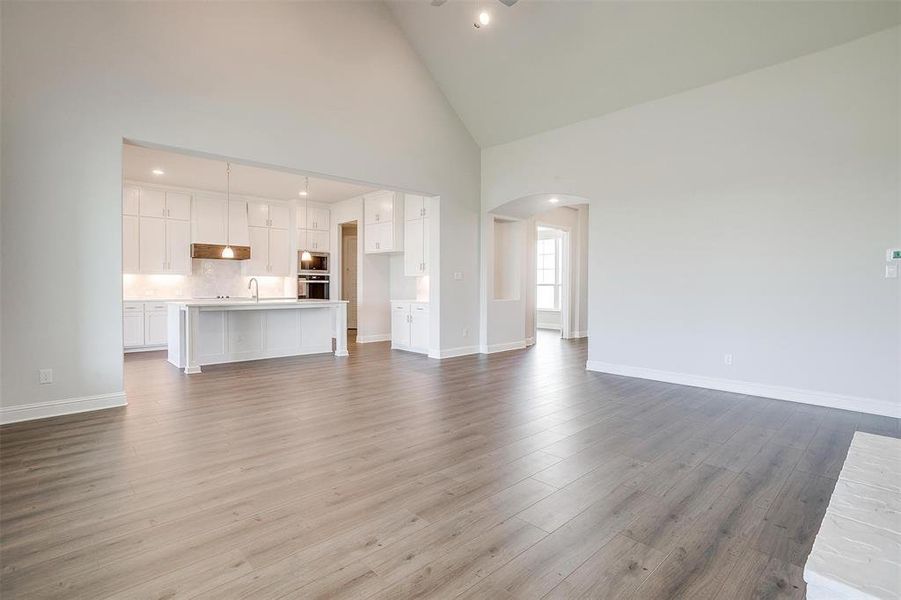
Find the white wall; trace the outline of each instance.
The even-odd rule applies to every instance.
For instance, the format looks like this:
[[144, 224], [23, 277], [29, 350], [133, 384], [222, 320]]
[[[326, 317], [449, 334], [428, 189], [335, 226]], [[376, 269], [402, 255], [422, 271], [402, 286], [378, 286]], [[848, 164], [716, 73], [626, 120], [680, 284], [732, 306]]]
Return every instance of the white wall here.
[[[883, 279], [885, 249], [901, 243], [901, 194], [899, 188], [899, 29], [895, 28], [822, 52], [698, 89], [482, 151], [483, 212], [533, 193], [567, 193], [590, 198], [590, 242], [589, 361], [593, 368], [884, 413], [897, 413], [901, 396], [901, 302], [898, 279]], [[726, 352], [734, 355], [734, 365], [723, 364]]]
[[[440, 345], [451, 347], [463, 345], [462, 328], [477, 328], [478, 280], [479, 150], [382, 4], [369, 2], [313, 3], [54, 3], [4, 2], [2, 26], [2, 287], [16, 295], [4, 294], [2, 309], [2, 407], [120, 393], [123, 388], [121, 346], [121, 146], [123, 138], [441, 196], [440, 213], [440, 280], [432, 282], [432, 291], [442, 291], [432, 310], [440, 313]], [[38, 386], [36, 372], [43, 367], [54, 368], [54, 384]]]

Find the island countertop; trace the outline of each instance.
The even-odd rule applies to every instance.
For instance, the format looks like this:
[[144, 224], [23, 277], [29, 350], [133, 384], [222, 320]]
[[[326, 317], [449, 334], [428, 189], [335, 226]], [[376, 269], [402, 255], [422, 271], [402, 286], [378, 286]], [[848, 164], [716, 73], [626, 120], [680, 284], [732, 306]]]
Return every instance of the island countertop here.
[[319, 308], [344, 305], [348, 302], [344, 300], [291, 299], [262, 299], [258, 301], [248, 298], [230, 298], [226, 299], [211, 299], [175, 301], [169, 303], [182, 309], [193, 308], [212, 310], [259, 310], [282, 309], [313, 308]]

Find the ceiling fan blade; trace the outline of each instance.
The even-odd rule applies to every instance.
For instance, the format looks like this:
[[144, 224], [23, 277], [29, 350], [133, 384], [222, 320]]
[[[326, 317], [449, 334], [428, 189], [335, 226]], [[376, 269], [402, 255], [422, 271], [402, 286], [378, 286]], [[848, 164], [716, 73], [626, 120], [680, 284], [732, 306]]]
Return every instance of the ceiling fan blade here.
[[431, 5], [434, 6], [440, 6], [444, 4], [447, 0], [431, 0]]
[[509, 7], [516, 3], [518, 1], [516, 0], [499, 0], [500, 2]]

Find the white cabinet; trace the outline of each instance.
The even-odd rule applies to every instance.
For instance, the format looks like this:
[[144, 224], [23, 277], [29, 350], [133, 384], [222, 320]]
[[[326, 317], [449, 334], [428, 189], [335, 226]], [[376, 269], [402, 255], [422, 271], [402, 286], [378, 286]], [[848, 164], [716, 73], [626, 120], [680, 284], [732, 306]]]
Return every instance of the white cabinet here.
[[316, 207], [309, 207], [307, 211], [307, 229], [321, 231], [328, 231], [329, 229], [330, 211], [327, 209]]
[[123, 302], [123, 345], [127, 351], [156, 349], [166, 346], [168, 338], [167, 331], [168, 319], [167, 306], [166, 302]]
[[303, 250], [325, 252], [329, 251], [329, 233], [326, 231], [300, 230], [297, 233], [297, 246], [298, 250]]
[[166, 194], [166, 218], [184, 221], [190, 221], [191, 215], [191, 194], [180, 192], [168, 191]]
[[152, 188], [142, 187], [139, 193], [139, 214], [143, 217], [155, 217], [168, 218], [185, 221], [189, 221], [191, 214], [191, 194], [183, 192], [161, 190]]
[[163, 346], [167, 344], [167, 312], [165, 303], [145, 303], [144, 314], [144, 346]]
[[251, 259], [243, 262], [245, 275], [278, 276], [290, 276], [291, 268], [289, 231], [282, 229], [250, 226], [249, 231], [249, 245], [251, 249]]
[[428, 217], [428, 201], [426, 197], [412, 194], [405, 194], [404, 206], [405, 220], [409, 221], [410, 220], [424, 218]]
[[144, 320], [143, 303], [137, 302], [125, 302], [123, 305], [123, 344], [125, 348], [130, 348], [139, 347], [144, 345]]
[[161, 274], [191, 274], [190, 248], [191, 234], [192, 194], [183, 192], [167, 191], [128, 184], [123, 187], [123, 273]]
[[365, 253], [386, 253], [403, 251], [404, 221], [404, 209], [403, 194], [385, 191], [381, 191], [364, 196], [364, 227], [363, 232]]
[[[247, 203], [241, 200], [229, 200], [229, 215], [225, 214], [225, 195], [209, 194], [195, 194], [193, 202], [193, 217], [191, 223], [191, 239], [193, 243], [217, 244], [224, 245], [228, 243], [233, 245], [244, 246], [248, 245], [248, 222]], [[230, 228], [226, 237], [226, 227]]]
[[139, 272], [147, 274], [190, 274], [191, 270], [190, 247], [190, 226], [188, 222], [179, 220], [149, 217], [140, 217], [138, 240]]
[[291, 272], [290, 247], [289, 231], [284, 229], [269, 228], [269, 269], [268, 274], [275, 276], [288, 276]]
[[373, 224], [391, 221], [395, 220], [395, 193], [387, 191], [382, 191], [364, 196], [364, 220], [365, 224]]
[[190, 237], [190, 223], [187, 221], [183, 221], [171, 219], [166, 219], [166, 241], [168, 257], [167, 270], [164, 272], [176, 274], [191, 274]]
[[140, 188], [133, 185], [125, 185], [123, 188], [123, 214], [137, 216], [140, 214]]
[[330, 244], [329, 228], [330, 222], [330, 210], [319, 206], [313, 206], [304, 203], [297, 208], [297, 251], [306, 250], [320, 252], [328, 252]]
[[139, 211], [140, 216], [145, 217], [158, 217], [162, 218], [166, 216], [165, 191], [148, 188], [142, 188], [140, 192]]
[[429, 345], [429, 308], [428, 303], [403, 301], [391, 301], [391, 334], [392, 348], [422, 353], [427, 353]]
[[290, 221], [290, 213], [289, 208], [286, 204], [256, 200], [251, 200], [247, 202], [248, 225], [254, 227], [272, 227], [280, 229], [289, 229]]
[[141, 273], [157, 274], [166, 272], [167, 268], [166, 222], [165, 218], [146, 217], [141, 216], [139, 230], [139, 261]]
[[417, 218], [404, 222], [404, 271], [406, 276], [419, 276], [428, 274], [429, 236], [429, 218]]
[[127, 273], [131, 274], [140, 272], [139, 245], [139, 232], [140, 226], [139, 217], [134, 215], [123, 215], [123, 273]]

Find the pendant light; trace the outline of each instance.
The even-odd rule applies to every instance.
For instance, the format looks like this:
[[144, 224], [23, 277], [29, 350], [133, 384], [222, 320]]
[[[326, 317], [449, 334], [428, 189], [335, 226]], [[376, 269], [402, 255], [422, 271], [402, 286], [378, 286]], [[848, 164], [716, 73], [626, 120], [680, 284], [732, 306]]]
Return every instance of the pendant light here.
[[221, 254], [223, 259], [234, 259], [234, 252], [230, 245], [230, 164], [228, 161], [226, 164], [227, 185], [226, 196], [226, 206], [225, 204], [227, 221], [226, 226], [226, 245]]
[[[305, 209], [307, 212], [307, 219], [309, 219], [308, 208], [309, 184], [309, 178], [305, 176], [305, 185], [304, 190], [299, 194], [305, 198]], [[301, 262], [309, 262], [313, 259], [310, 253], [307, 249], [303, 249], [301, 256]]]

